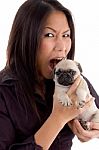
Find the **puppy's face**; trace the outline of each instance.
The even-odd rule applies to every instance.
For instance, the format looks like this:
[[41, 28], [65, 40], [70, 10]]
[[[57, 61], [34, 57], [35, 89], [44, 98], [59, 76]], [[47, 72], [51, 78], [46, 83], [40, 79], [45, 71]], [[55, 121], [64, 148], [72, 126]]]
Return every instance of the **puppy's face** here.
[[55, 67], [54, 74], [54, 81], [58, 84], [65, 86], [69, 86], [69, 85], [73, 84], [78, 75], [80, 75], [81, 72], [80, 71], [78, 65], [78, 63], [72, 60], [66, 59], [68, 60], [63, 60], [58, 63]]

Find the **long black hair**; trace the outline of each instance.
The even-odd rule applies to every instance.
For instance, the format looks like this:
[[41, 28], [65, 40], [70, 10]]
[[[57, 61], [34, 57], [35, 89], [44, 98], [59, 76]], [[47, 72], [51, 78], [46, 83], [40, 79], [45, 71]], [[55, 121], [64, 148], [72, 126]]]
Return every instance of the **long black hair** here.
[[16, 75], [26, 96], [30, 101], [30, 103], [34, 103], [33, 106], [35, 103], [32, 98], [33, 94], [33, 90], [35, 89], [35, 85], [37, 84], [37, 74], [35, 62], [36, 62], [36, 55], [38, 48], [40, 40], [40, 36], [42, 29], [44, 23], [50, 13], [55, 10], [61, 11], [65, 14], [68, 21], [69, 26], [71, 31], [71, 39], [72, 43], [71, 44], [71, 48], [67, 58], [72, 59], [74, 59], [75, 47], [75, 36], [74, 25], [72, 17], [71, 12], [56, 0], [27, 0], [19, 8], [14, 20], [9, 38], [7, 50], [7, 61], [6, 66], [16, 73]]

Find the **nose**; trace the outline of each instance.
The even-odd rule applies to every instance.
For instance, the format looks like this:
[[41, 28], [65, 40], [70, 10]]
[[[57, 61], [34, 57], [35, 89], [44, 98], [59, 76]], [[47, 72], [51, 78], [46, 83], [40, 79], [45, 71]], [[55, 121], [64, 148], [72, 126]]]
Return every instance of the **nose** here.
[[63, 52], [65, 55], [66, 51], [66, 40], [65, 42], [63, 38], [62, 40], [62, 36], [61, 38], [57, 38], [55, 44], [54, 50], [58, 51], [59, 52]]

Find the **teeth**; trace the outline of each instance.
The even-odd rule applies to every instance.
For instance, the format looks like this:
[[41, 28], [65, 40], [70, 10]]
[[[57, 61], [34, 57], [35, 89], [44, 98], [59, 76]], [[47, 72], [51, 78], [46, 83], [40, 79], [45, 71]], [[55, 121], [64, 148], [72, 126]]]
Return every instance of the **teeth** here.
[[64, 60], [62, 59], [66, 60], [68, 58], [65, 57], [61, 57], [63, 58], [56, 58], [56, 60]]
[[56, 58], [56, 60], [62, 60], [64, 58]]

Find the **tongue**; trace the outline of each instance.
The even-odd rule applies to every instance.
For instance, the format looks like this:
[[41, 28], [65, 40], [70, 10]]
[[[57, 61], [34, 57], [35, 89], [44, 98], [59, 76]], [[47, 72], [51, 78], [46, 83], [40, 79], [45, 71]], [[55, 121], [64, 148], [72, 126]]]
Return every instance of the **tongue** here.
[[56, 64], [56, 62], [52, 60], [51, 62], [50, 60], [50, 65], [53, 70]]
[[54, 68], [54, 64], [52, 63], [50, 63], [50, 66], [53, 70]]
[[53, 60], [50, 60], [50, 65], [53, 70], [54, 68], [59, 61], [60, 63], [60, 60], [55, 59], [51, 59]]

